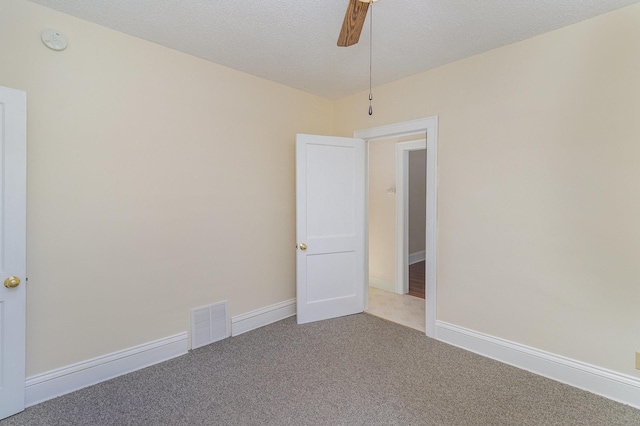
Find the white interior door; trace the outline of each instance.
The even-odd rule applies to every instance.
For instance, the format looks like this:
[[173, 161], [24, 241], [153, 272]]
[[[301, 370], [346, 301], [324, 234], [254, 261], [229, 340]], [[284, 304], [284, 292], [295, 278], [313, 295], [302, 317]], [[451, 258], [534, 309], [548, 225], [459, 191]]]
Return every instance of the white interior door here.
[[297, 273], [297, 320], [299, 324], [363, 312], [364, 307], [365, 267], [365, 232], [366, 208], [365, 141], [360, 139], [342, 138], [309, 135], [296, 135], [296, 213], [297, 255], [296, 259]]
[[26, 93], [17, 90], [0, 87], [0, 176], [2, 180], [0, 188], [0, 278], [4, 285], [0, 285], [0, 419], [4, 418], [23, 410], [25, 403], [25, 304], [26, 294], [24, 285], [26, 268]]

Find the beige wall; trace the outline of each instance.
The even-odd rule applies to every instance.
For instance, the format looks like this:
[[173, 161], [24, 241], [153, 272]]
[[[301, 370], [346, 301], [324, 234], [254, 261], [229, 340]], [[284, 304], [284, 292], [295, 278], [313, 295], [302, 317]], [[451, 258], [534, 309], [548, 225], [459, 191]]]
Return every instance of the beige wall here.
[[[188, 330], [189, 309], [228, 298], [232, 316], [295, 297], [295, 266], [294, 141], [296, 133], [331, 134], [331, 102], [165, 48], [20, 0], [1, 0], [0, 5], [0, 84], [28, 92], [28, 263], [27, 364], [28, 376]], [[55, 28], [67, 36], [70, 46], [63, 52], [49, 51], [38, 38], [44, 28]]]
[[386, 85], [374, 88], [374, 116], [367, 117], [367, 93], [361, 93], [335, 101], [334, 126], [337, 135], [351, 135], [353, 130], [429, 116], [439, 115], [438, 185], [438, 320], [444, 321], [638, 377], [640, 372], [634, 368], [634, 351], [640, 351], [640, 191], [640, 53], [640, 4]]
[[426, 150], [422, 150], [410, 151], [408, 164], [409, 168], [408, 172], [409, 180], [408, 220], [409, 224], [408, 235], [408, 253], [413, 254], [425, 251], [426, 213]]
[[387, 191], [396, 189], [395, 168], [395, 146], [398, 138], [373, 141], [369, 146], [369, 284], [374, 287], [395, 293], [396, 275], [395, 271], [396, 255], [396, 224], [395, 220], [396, 202], [396, 195]]

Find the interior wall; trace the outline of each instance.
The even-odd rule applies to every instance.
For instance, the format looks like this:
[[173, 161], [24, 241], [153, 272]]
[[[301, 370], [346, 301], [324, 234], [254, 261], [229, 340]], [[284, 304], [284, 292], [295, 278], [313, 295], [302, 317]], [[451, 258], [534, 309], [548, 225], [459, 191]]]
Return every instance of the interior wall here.
[[427, 154], [426, 149], [409, 151], [408, 168], [408, 192], [409, 196], [408, 205], [408, 220], [409, 224], [408, 233], [408, 254], [418, 254], [425, 251], [426, 219], [426, 166]]
[[438, 320], [443, 321], [640, 378], [640, 371], [634, 368], [635, 351], [640, 351], [640, 263], [637, 258], [640, 251], [640, 145], [637, 140], [640, 130], [640, 5], [636, 5], [388, 84], [374, 87], [374, 115], [368, 117], [366, 91], [335, 101], [335, 134], [352, 135], [353, 130], [439, 115], [438, 178]]
[[[295, 180], [294, 142], [296, 133], [332, 134], [332, 106], [329, 101], [122, 34], [22, 0], [1, 0], [0, 5], [0, 84], [28, 92], [28, 204], [27, 375], [33, 375], [188, 330], [189, 309], [227, 299], [232, 316], [295, 297]], [[70, 46], [60, 53], [45, 48], [39, 34], [48, 27], [64, 33]]]
[[395, 149], [395, 145], [399, 139], [394, 138], [390, 139], [378, 140], [369, 143], [369, 285], [378, 288], [391, 292], [396, 292], [396, 274], [395, 270], [396, 256], [396, 224], [395, 220], [396, 206]]

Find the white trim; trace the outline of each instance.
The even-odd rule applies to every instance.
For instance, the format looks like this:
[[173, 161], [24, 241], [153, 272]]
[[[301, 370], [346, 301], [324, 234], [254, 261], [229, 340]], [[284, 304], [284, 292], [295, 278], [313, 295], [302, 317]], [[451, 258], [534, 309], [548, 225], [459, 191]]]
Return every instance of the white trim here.
[[235, 337], [241, 334], [289, 317], [296, 315], [296, 298], [281, 302], [240, 315], [235, 316], [231, 318], [231, 335]]
[[[365, 139], [368, 143], [372, 140], [400, 136], [427, 134], [427, 206], [426, 215], [427, 219], [426, 230], [426, 251], [427, 255], [425, 268], [426, 306], [426, 336], [435, 337], [436, 331], [436, 312], [437, 302], [436, 298], [437, 282], [437, 254], [436, 250], [437, 246], [437, 152], [438, 130], [438, 116], [425, 118], [367, 129], [354, 131], [354, 138]], [[368, 250], [365, 250], [365, 265], [368, 266]], [[369, 294], [365, 285], [364, 298]], [[367, 209], [366, 224], [368, 230], [368, 211]], [[368, 232], [365, 239], [368, 244]], [[365, 298], [365, 307], [368, 302]]]
[[421, 251], [419, 252], [411, 253], [408, 258], [408, 265], [412, 265], [419, 262], [425, 261], [426, 257], [426, 253], [425, 251]]
[[364, 139], [369, 141], [378, 139], [389, 138], [397, 136], [406, 136], [424, 134], [431, 125], [437, 125], [437, 116], [419, 119], [371, 128], [354, 131], [354, 138]]
[[[369, 257], [369, 205], [370, 169], [370, 145], [367, 141], [365, 145], [365, 187], [365, 212], [364, 235], [364, 276], [366, 282], [369, 275], [370, 268]], [[369, 308], [369, 285], [365, 285], [363, 293], [364, 302], [363, 307], [366, 312]]]
[[186, 354], [188, 349], [188, 332], [179, 334], [109, 354], [26, 378], [26, 407], [30, 406], [83, 388], [128, 373], [171, 359]]
[[436, 338], [441, 341], [531, 372], [602, 396], [640, 409], [640, 379], [534, 348], [471, 330], [441, 321], [437, 321]]
[[397, 143], [395, 147], [396, 161], [396, 255], [396, 279], [395, 292], [399, 294], [407, 294], [409, 291], [408, 272], [408, 265], [411, 264], [408, 252], [409, 238], [409, 153], [412, 151], [422, 150], [426, 149], [426, 136], [421, 139], [405, 142]]

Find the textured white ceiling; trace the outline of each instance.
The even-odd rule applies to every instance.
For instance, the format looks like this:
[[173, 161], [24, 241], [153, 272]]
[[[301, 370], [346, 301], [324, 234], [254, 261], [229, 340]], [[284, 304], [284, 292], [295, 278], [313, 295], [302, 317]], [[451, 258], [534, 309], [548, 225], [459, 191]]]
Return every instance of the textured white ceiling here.
[[[29, 0], [34, 2], [83, 19], [245, 72], [328, 98], [337, 98], [368, 88], [369, 29], [367, 21], [359, 44], [346, 48], [335, 46], [348, 0]], [[373, 8], [373, 84], [377, 85], [418, 73], [463, 58], [518, 41], [635, 3], [640, 0], [380, 0]]]

